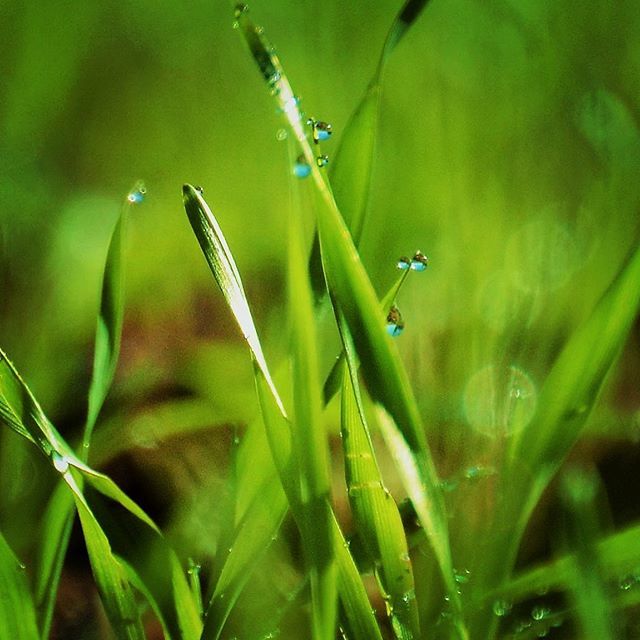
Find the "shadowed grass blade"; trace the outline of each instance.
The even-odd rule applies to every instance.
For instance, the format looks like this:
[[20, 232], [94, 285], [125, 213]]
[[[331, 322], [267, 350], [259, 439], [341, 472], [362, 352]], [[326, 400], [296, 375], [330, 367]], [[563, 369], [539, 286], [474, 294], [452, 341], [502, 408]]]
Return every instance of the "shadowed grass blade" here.
[[16, 558], [4, 537], [0, 533], [0, 637], [15, 640], [39, 640], [40, 636], [36, 623], [35, 609], [24, 566]]
[[601, 529], [596, 502], [598, 486], [597, 479], [594, 473], [573, 469], [563, 476], [561, 490], [566, 515], [565, 534], [567, 548], [575, 550], [570, 595], [575, 607], [582, 632], [581, 637], [587, 640], [613, 640], [620, 637], [620, 633], [615, 631], [614, 620], [610, 608], [608, 588], [604, 579], [604, 574], [596, 544]]
[[[108, 613], [116, 617], [111, 621], [115, 628], [127, 634], [122, 637], [136, 637], [138, 623], [132, 617], [133, 607], [127, 594], [122, 602], [116, 592], [126, 581], [126, 575], [111, 553], [108, 539], [85, 500], [80, 484], [71, 474], [72, 468], [81, 474], [81, 480], [88, 482], [94, 489], [118, 503], [156, 536], [161, 538], [160, 532], [144, 511], [129, 498], [106, 476], [94, 470], [79, 459], [45, 416], [40, 406], [29, 389], [5, 355], [0, 350], [0, 406], [9, 418], [4, 423], [34, 442], [57, 471], [62, 474], [66, 484], [72, 491], [76, 507], [79, 511], [95, 576]], [[179, 622], [175, 630], [175, 636], [191, 640], [197, 638], [200, 632], [200, 621], [186, 581], [174, 553], [166, 546], [167, 558], [173, 568], [169, 573], [171, 580], [169, 587], [175, 597], [174, 601], [163, 599], [165, 620], [172, 620], [177, 615]], [[153, 591], [155, 585], [147, 585], [148, 591]], [[137, 560], [131, 557], [130, 564], [135, 565]]]
[[249, 307], [240, 276], [234, 259], [218, 223], [206, 202], [198, 190], [189, 184], [183, 186], [183, 199], [187, 215], [205, 258], [252, 352], [254, 358], [263, 372], [269, 386], [277, 401], [281, 411], [286, 415], [284, 407], [270, 375]]
[[109, 620], [117, 637], [129, 640], [144, 640], [145, 636], [141, 622], [138, 607], [124, 568], [114, 556], [107, 537], [93, 514], [69, 468], [62, 473], [64, 480], [73, 493], [74, 500], [77, 508], [92, 569]]
[[305, 266], [305, 253], [303, 247], [301, 222], [296, 211], [291, 213], [289, 227], [288, 299], [291, 337], [294, 419], [293, 443], [299, 468], [304, 527], [303, 533], [305, 555], [310, 573], [312, 604], [313, 637], [319, 640], [332, 640], [335, 636], [336, 604], [336, 592], [330, 490], [331, 486], [328, 437], [321, 419], [322, 402], [314, 315], [311, 291]]

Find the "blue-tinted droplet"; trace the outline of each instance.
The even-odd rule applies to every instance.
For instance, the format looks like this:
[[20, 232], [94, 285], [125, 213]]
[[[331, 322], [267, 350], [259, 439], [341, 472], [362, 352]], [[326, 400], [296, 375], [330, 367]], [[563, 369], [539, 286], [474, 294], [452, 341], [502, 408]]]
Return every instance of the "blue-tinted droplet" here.
[[146, 193], [146, 188], [143, 183], [139, 182], [129, 194], [128, 193], [127, 199], [129, 203], [134, 204], [138, 204], [144, 201]]
[[322, 168], [329, 164], [329, 157], [326, 155], [322, 155], [317, 157], [316, 161], [318, 166]]
[[311, 167], [306, 161], [304, 154], [301, 154], [297, 159], [294, 165], [293, 171], [295, 176], [299, 178], [305, 178], [309, 176], [311, 172]]
[[398, 259], [397, 264], [397, 268], [401, 270], [405, 270], [409, 269], [411, 265], [411, 260], [407, 257], [403, 256]]
[[316, 121], [310, 117], [307, 122], [312, 128], [312, 135], [314, 143], [318, 144], [319, 142], [328, 140], [332, 133], [332, 124], [322, 121]]
[[410, 267], [412, 270], [420, 272], [425, 271], [429, 263], [428, 258], [420, 251], [417, 250], [410, 263]]
[[393, 337], [398, 337], [403, 331], [405, 326], [400, 311], [395, 305], [391, 307], [388, 313], [386, 320], [387, 321], [386, 328], [388, 334]]

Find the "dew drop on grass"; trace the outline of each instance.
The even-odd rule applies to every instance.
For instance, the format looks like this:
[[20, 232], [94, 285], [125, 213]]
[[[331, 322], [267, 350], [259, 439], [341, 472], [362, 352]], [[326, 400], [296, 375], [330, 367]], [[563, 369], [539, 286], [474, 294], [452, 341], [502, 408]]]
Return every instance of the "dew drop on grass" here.
[[529, 376], [521, 369], [513, 365], [506, 367], [489, 365], [476, 372], [469, 380], [466, 386], [463, 399], [465, 416], [472, 427], [480, 432], [490, 436], [506, 436], [526, 426], [533, 417], [537, 403], [537, 391]]
[[422, 272], [426, 270], [429, 263], [428, 258], [422, 252], [418, 250], [411, 259], [410, 266], [411, 269], [418, 272]]
[[454, 578], [456, 583], [461, 584], [468, 584], [470, 577], [470, 570], [466, 569], [460, 571], [454, 570]]
[[293, 168], [293, 172], [296, 177], [301, 178], [305, 178], [309, 176], [311, 172], [311, 166], [307, 162], [305, 158], [304, 154], [300, 154], [295, 163]]
[[398, 259], [397, 264], [397, 269], [405, 271], [409, 269], [411, 265], [411, 259], [405, 256], [402, 256]]
[[386, 322], [386, 328], [387, 332], [390, 336], [395, 337], [399, 336], [403, 331], [405, 325], [401, 314], [397, 306], [392, 306], [387, 315]]
[[139, 204], [143, 202], [145, 198], [146, 192], [146, 188], [144, 183], [140, 182], [136, 184], [136, 185], [128, 195], [127, 198], [128, 202], [132, 204]]
[[288, 135], [286, 129], [282, 128], [279, 128], [276, 133], [276, 137], [277, 141], [283, 141], [287, 139]]
[[535, 621], [540, 621], [548, 617], [551, 611], [548, 607], [541, 606], [537, 606], [532, 609], [531, 616]]
[[234, 10], [234, 14], [235, 18], [240, 18], [244, 13], [248, 12], [248, 5], [244, 3], [236, 3]]
[[52, 462], [55, 468], [58, 472], [62, 474], [66, 473], [69, 467], [69, 463], [67, 457], [62, 455], [55, 451], [53, 451], [51, 455]]
[[328, 140], [332, 134], [332, 124], [322, 121], [317, 121], [312, 118], [307, 119], [307, 124], [311, 125], [312, 129], [312, 135], [314, 143], [317, 144], [322, 141]]
[[499, 599], [494, 602], [492, 608], [494, 614], [498, 617], [503, 617], [507, 616], [510, 612], [512, 608], [512, 603], [508, 601], [503, 599]]
[[322, 168], [328, 165], [329, 161], [329, 159], [328, 155], [324, 154], [317, 157], [316, 160], [317, 165]]

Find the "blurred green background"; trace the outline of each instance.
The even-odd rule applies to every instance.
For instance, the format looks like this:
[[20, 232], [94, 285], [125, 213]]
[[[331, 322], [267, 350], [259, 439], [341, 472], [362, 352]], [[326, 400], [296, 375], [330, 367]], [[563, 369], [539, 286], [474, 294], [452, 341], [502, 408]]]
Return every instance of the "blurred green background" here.
[[[290, 172], [285, 145], [275, 138], [282, 121], [240, 37], [232, 28], [231, 4], [226, 2], [84, 1], [39, 2], [23, 0], [0, 3], [0, 139], [0, 341], [56, 425], [73, 440], [84, 417], [100, 281], [109, 235], [126, 193], [141, 178], [148, 189], [146, 202], [133, 212], [127, 271], [127, 303], [121, 360], [116, 384], [95, 437], [97, 462], [111, 460], [118, 448], [129, 450], [129, 464], [156, 480], [159, 513], [178, 502], [197, 522], [199, 551], [209, 550], [216, 523], [209, 505], [202, 514], [185, 498], [193, 485], [222, 494], [232, 438], [256, 414], [248, 358], [193, 237], [180, 201], [183, 182], [202, 185], [236, 256], [269, 358], [278, 359], [287, 348], [282, 309]], [[381, 292], [393, 281], [396, 257], [422, 249], [432, 260], [428, 273], [410, 280], [398, 301], [408, 326], [398, 343], [406, 359], [444, 476], [479, 461], [477, 441], [490, 453], [492, 439], [535, 410], [536, 393], [563, 341], [589, 311], [638, 240], [640, 193], [640, 4], [635, 0], [606, 3], [530, 0], [433, 0], [394, 54], [386, 70], [370, 209], [361, 250], [373, 283]], [[386, 33], [400, 2], [254, 0], [251, 14], [273, 41], [306, 113], [332, 122], [335, 134], [324, 150], [330, 154], [373, 73]], [[637, 325], [590, 426], [597, 458], [617, 442], [640, 442], [640, 335]], [[34, 520], [48, 484], [28, 451], [4, 433], [1, 453], [3, 492], [0, 522], [17, 532]], [[195, 438], [159, 442], [149, 413], [173, 399], [186, 402], [180, 419], [192, 426], [225, 426]], [[513, 409], [514, 388], [525, 401]]]

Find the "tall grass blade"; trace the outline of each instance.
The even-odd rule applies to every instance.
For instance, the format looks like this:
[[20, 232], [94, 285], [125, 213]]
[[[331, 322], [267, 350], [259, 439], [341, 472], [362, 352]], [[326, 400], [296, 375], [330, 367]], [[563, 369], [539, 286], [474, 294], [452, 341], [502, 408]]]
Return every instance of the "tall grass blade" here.
[[[409, 381], [400, 361], [399, 355], [383, 327], [383, 318], [373, 311], [379, 308], [379, 303], [344, 221], [333, 197], [327, 180], [317, 165], [294, 94], [280, 62], [263, 30], [255, 26], [248, 18], [246, 8], [235, 12], [240, 28], [262, 75], [283, 112], [306, 160], [323, 203], [318, 212], [318, 228], [324, 273], [336, 314], [343, 316], [353, 338], [367, 384], [373, 398], [387, 410], [397, 428], [404, 449], [403, 462], [408, 454], [417, 473], [416, 481], [405, 487], [416, 503], [416, 510], [426, 530], [438, 561], [456, 619], [459, 620], [460, 600], [454, 578], [445, 510], [434, 465], [428, 451], [423, 427]], [[466, 637], [466, 631], [459, 626], [460, 637]]]
[[[375, 566], [385, 599], [388, 603], [391, 621], [397, 638], [404, 640], [420, 638], [418, 612], [415, 600], [414, 577], [403, 525], [396, 503], [385, 486], [377, 463], [364, 411], [357, 375], [358, 368], [351, 345], [347, 349], [349, 365], [343, 365], [343, 382], [341, 396], [341, 426], [347, 488], [352, 511], [359, 536]], [[349, 329], [343, 328], [344, 335]]]
[[310, 573], [312, 608], [313, 637], [319, 640], [332, 640], [335, 636], [336, 606], [336, 581], [333, 553], [334, 546], [332, 533], [330, 461], [328, 437], [321, 419], [322, 402], [314, 315], [311, 291], [305, 266], [301, 224], [298, 211], [291, 211], [289, 227], [288, 299], [291, 334], [291, 342], [294, 418], [294, 430], [293, 441], [299, 469], [304, 525], [303, 538], [306, 542], [304, 549]]
[[[379, 108], [385, 66], [389, 56], [428, 3], [428, 0], [408, 0], [397, 15], [390, 29], [385, 42], [374, 74], [363, 96], [348, 121], [342, 134], [335, 156], [330, 165], [330, 180], [334, 196], [356, 246], [358, 246], [362, 235], [369, 200], [378, 132]], [[318, 236], [316, 234], [310, 261], [310, 271], [315, 293], [317, 297], [324, 293], [324, 280], [320, 256]]]
[[237, 267], [225, 238], [215, 217], [199, 191], [187, 183], [183, 188], [183, 199], [187, 215], [205, 258], [227, 302], [242, 333], [276, 400], [281, 411], [286, 415], [284, 407], [269, 372]]
[[[382, 640], [382, 636], [374, 615], [365, 589], [347, 543], [334, 516], [332, 516], [332, 535], [337, 573], [337, 582], [340, 601], [344, 617], [344, 624], [348, 627], [350, 640]], [[261, 408], [268, 436], [271, 442], [274, 459], [294, 517], [300, 529], [302, 526], [304, 515], [299, 488], [296, 481], [295, 460], [291, 459], [291, 437], [286, 420], [279, 411], [260, 369], [256, 366], [256, 381]]]
[[[114, 376], [119, 353], [124, 310], [124, 255], [127, 221], [130, 209], [134, 203], [130, 195], [125, 201], [111, 236], [102, 281], [100, 305], [97, 322], [92, 376], [89, 391], [87, 416], [83, 432], [82, 447], [79, 453], [82, 460], [87, 460], [91, 438], [96, 421]], [[63, 484], [59, 483], [53, 492], [43, 518], [42, 530], [45, 535], [40, 546], [35, 588], [41, 627], [44, 637], [48, 636], [60, 575], [67, 549], [74, 516], [74, 501]], [[142, 194], [144, 187], [138, 182], [130, 194]]]
[[0, 637], [15, 640], [39, 640], [40, 637], [36, 622], [35, 608], [29, 587], [25, 568], [15, 556], [2, 534], [0, 534]]

